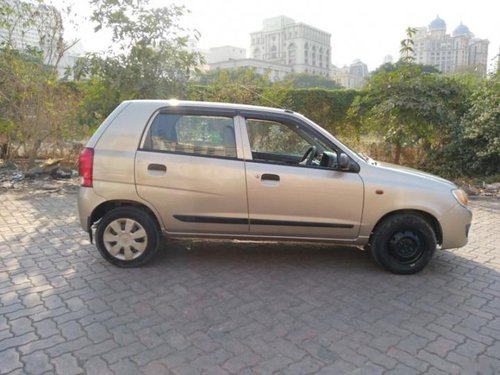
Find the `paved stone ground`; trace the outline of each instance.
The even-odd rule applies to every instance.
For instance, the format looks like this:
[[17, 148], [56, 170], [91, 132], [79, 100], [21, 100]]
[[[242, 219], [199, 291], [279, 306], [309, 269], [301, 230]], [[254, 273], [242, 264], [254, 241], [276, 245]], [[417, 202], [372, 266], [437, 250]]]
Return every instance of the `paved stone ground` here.
[[500, 373], [500, 200], [477, 200], [472, 203], [475, 214], [470, 244], [462, 249], [439, 252], [428, 268], [417, 276], [397, 276], [381, 271], [363, 251], [328, 246], [197, 243], [189, 250], [183, 243], [177, 243], [161, 253], [151, 264], [141, 269], [120, 269], [106, 264], [76, 223], [75, 194], [35, 195], [0, 193], [0, 373], [25, 374], [54, 373], [68, 375], [81, 373], [98, 374], [227, 374], [301, 374], [314, 373], [329, 374]]

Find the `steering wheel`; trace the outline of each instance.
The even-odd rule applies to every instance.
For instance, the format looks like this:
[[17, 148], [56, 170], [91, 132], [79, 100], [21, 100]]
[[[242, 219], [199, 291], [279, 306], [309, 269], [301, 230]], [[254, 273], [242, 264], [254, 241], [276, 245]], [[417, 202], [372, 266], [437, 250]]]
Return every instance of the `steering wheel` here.
[[306, 151], [301, 160], [299, 164], [301, 164], [305, 161], [304, 165], [311, 165], [311, 164], [313, 160], [316, 155], [317, 149], [317, 147], [313, 145], [311, 145]]

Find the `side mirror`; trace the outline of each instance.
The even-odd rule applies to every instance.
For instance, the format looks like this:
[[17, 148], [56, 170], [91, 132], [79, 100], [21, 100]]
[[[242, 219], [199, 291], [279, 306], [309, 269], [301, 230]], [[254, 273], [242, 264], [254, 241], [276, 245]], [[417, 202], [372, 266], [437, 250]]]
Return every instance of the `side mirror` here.
[[350, 166], [349, 157], [344, 153], [342, 151], [339, 155], [338, 161], [338, 165], [339, 169], [344, 170], [348, 170]]

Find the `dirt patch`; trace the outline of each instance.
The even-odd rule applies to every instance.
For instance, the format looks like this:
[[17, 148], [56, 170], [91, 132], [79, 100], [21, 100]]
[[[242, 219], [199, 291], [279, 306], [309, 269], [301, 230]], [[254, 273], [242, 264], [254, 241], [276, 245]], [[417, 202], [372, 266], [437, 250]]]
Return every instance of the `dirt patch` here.
[[3, 191], [18, 191], [35, 193], [55, 193], [59, 192], [63, 193], [76, 192], [79, 184], [78, 172], [71, 166], [65, 165], [61, 159], [49, 159], [39, 163], [35, 167], [24, 170], [22, 159], [19, 163], [10, 161], [5, 163], [0, 161], [0, 193]]

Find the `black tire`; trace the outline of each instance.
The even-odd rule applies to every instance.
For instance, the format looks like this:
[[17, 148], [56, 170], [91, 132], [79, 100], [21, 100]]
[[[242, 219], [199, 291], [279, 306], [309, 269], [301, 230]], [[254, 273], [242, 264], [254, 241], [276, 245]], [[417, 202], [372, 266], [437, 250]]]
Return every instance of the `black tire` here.
[[121, 267], [138, 267], [148, 262], [157, 253], [160, 243], [160, 230], [155, 220], [146, 212], [135, 207], [119, 207], [110, 211], [102, 218], [97, 227], [96, 232], [96, 244], [99, 251], [106, 260], [115, 265]]
[[377, 226], [371, 240], [371, 254], [376, 263], [393, 273], [398, 274], [412, 274], [420, 272], [428, 263], [434, 254], [437, 245], [436, 236], [432, 227], [423, 217], [412, 214], [399, 214], [389, 217]]

